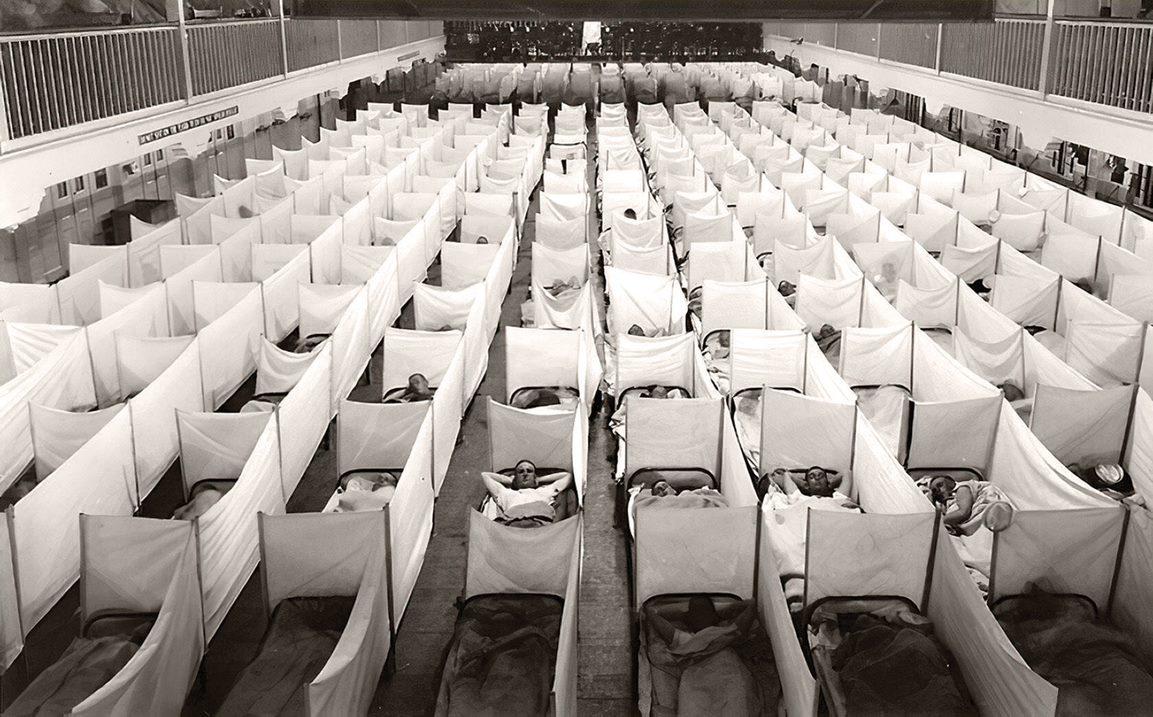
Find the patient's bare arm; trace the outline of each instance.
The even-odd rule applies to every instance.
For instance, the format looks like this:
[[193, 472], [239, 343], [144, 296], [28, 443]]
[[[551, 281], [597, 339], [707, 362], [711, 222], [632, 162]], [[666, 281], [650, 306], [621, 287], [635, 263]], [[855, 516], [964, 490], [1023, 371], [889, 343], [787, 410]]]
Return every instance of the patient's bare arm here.
[[573, 477], [571, 473], [562, 471], [537, 478], [540, 485], [554, 484], [558, 493], [563, 491], [572, 484]]
[[489, 493], [493, 495], [499, 494], [501, 487], [511, 487], [513, 478], [496, 473], [485, 471], [481, 473], [481, 479]]

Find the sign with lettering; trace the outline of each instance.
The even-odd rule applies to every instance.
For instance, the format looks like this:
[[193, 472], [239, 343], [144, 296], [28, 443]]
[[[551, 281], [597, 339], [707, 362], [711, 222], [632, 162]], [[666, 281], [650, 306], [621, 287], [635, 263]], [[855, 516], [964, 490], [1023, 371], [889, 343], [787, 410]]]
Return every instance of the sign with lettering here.
[[234, 106], [167, 126], [139, 135], [139, 144], [143, 145], [164, 138], [176, 135], [183, 132], [215, 122], [228, 117], [238, 114], [238, 106]]

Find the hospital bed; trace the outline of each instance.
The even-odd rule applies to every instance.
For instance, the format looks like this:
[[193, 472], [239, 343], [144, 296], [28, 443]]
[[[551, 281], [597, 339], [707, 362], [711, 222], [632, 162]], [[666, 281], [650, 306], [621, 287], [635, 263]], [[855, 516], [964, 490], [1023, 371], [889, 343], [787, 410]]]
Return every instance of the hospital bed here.
[[[728, 500], [719, 493], [720, 483], [718, 477], [706, 468], [665, 468], [654, 467], [638, 469], [627, 476], [623, 485], [628, 494], [627, 507], [630, 535], [634, 537], [637, 511], [652, 508], [663, 509], [694, 509], [728, 507]], [[668, 496], [653, 495], [652, 488], [659, 481], [665, 481], [676, 494]]]
[[571, 386], [523, 386], [516, 389], [512, 394], [509, 401], [510, 405], [519, 408], [556, 407], [564, 409], [571, 408], [579, 403], [580, 398], [578, 388]]
[[307, 714], [307, 685], [313, 681], [329, 659], [347, 623], [356, 596], [328, 596], [324, 597], [294, 597], [283, 600], [274, 609], [254, 660], [245, 668], [217, 711], [217, 715], [272, 714]]
[[977, 713], [954, 658], [933, 634], [932, 624], [909, 599], [894, 597], [829, 597], [809, 607], [805, 618], [809, 645], [815, 670], [830, 714], [836, 717], [859, 714], [899, 714], [972, 715]]
[[[484, 516], [503, 525], [525, 528], [538, 527], [544, 523], [537, 521], [524, 519], [507, 521], [503, 518], [502, 511], [490, 494], [486, 493], [479, 503], [475, 508]], [[577, 514], [580, 508], [577, 492], [574, 485], [570, 485], [555, 497], [555, 516], [552, 522], [558, 523]], [[547, 467], [537, 467], [537, 476], [546, 476], [567, 471], [563, 469]], [[510, 467], [494, 471], [501, 475], [509, 477], [513, 476], [515, 468]]]
[[[534, 715], [575, 713], [576, 620], [581, 524], [579, 516], [533, 531], [531, 535], [490, 522], [474, 511], [470, 516], [465, 583], [451, 640], [446, 652], [435, 711], [437, 716], [491, 714]], [[570, 703], [563, 701], [556, 688], [567, 684]]]
[[[730, 594], [700, 593], [696, 594], [665, 594], [649, 598], [639, 611], [638, 686], [642, 714], [706, 714], [722, 705], [732, 714], [777, 715], [781, 690], [771, 643], [756, 615], [747, 629], [732, 628], [718, 640], [710, 643], [698, 636], [678, 646], [676, 655], [670, 651], [671, 645], [653, 626], [655, 615], [667, 620], [678, 630], [686, 630], [681, 616], [687, 613], [691, 599], [704, 597], [711, 600], [719, 617], [727, 623], [746, 610], [755, 610], [755, 603]], [[729, 644], [721, 649], [721, 639]]]
[[1101, 616], [1097, 605], [1088, 596], [1066, 593], [1050, 593], [1039, 591], [1001, 597], [994, 602], [991, 609], [1005, 633], [1032, 669], [1059, 689], [1057, 715], [1104, 714], [1145, 714], [1153, 702], [1153, 666], [1132, 637]]

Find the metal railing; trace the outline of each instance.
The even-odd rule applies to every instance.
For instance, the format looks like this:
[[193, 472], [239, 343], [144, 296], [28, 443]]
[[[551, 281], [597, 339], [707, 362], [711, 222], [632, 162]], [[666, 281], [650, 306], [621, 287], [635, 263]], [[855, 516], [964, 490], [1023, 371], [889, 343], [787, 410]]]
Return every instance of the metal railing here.
[[942, 25], [941, 71], [1010, 86], [1039, 91], [1042, 68], [1045, 20], [1000, 19], [993, 23], [949, 24]]
[[1147, 113], [1153, 111], [1153, 26], [1146, 24], [1058, 21], [1054, 25], [1048, 92], [1055, 95]]
[[20, 138], [182, 100], [179, 33], [175, 27], [104, 30], [35, 36], [0, 37], [0, 67], [8, 138]]
[[881, 25], [879, 31], [879, 58], [929, 68], [936, 66], [938, 37], [940, 25], [936, 23], [895, 23]]
[[[186, 26], [188, 66], [184, 67], [180, 29], [177, 25], [0, 37], [0, 75], [5, 121], [0, 138], [19, 139], [222, 91], [298, 71], [367, 55], [444, 33], [440, 22], [389, 20], [274, 18], [197, 23]], [[282, 21], [286, 54], [281, 50]]]
[[193, 95], [202, 95], [282, 75], [283, 71], [280, 48], [280, 21], [273, 20], [248, 20], [188, 26], [189, 59]]

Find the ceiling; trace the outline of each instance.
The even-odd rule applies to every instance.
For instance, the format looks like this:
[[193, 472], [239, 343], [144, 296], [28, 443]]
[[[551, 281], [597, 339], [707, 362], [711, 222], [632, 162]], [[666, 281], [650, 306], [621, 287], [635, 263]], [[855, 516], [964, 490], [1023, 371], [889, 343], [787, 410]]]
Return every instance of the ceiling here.
[[298, 0], [294, 3], [296, 15], [342, 17], [393, 17], [475, 20], [603, 20], [752, 21], [777, 20], [964, 21], [992, 19], [995, 0], [716, 0], [710, 3], [699, 0], [615, 0], [610, 3], [587, 0]]

